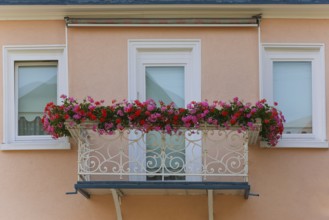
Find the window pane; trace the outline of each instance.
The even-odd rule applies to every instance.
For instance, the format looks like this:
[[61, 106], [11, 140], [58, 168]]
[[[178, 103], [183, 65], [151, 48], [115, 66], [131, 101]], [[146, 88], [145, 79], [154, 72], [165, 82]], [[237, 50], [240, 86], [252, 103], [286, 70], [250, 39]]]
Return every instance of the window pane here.
[[285, 128], [285, 133], [297, 134], [304, 133], [312, 133], [312, 63], [309, 61], [298, 62], [292, 61], [294, 62], [273, 62], [274, 94], [274, 101], [279, 103], [279, 108], [284, 114], [286, 119]]
[[184, 107], [185, 103], [184, 98], [184, 67], [146, 67], [146, 99], [151, 98], [157, 101], [162, 101], [167, 104], [174, 102], [177, 107]]
[[41, 119], [45, 105], [49, 102], [53, 102], [56, 103], [57, 97], [57, 65], [44, 65], [34, 66], [30, 64], [28, 65], [20, 64], [22, 65], [18, 65], [17, 72], [18, 110], [18, 135], [24, 136], [27, 135], [45, 135], [42, 128]]
[[[146, 139], [147, 161], [146, 161], [149, 172], [162, 173], [183, 173], [183, 166], [185, 163], [185, 142], [184, 135], [164, 135], [162, 138], [160, 132], [149, 132]], [[147, 99], [151, 98], [156, 101], [162, 101], [167, 104], [174, 102], [177, 107], [184, 107], [185, 103], [184, 94], [184, 67], [146, 67], [146, 97]], [[172, 180], [176, 179], [184, 180], [185, 176], [179, 176], [171, 175], [166, 177], [156, 176], [148, 176], [147, 180], [157, 180], [162, 178], [165, 180]], [[166, 155], [165, 164], [166, 169], [162, 170], [161, 165], [161, 142], [166, 141], [166, 147], [165, 151]]]

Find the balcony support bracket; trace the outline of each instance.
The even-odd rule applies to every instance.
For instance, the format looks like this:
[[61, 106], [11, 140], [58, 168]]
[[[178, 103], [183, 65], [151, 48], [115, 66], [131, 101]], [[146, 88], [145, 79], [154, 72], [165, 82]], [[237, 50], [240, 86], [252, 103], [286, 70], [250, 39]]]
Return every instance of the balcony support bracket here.
[[78, 189], [78, 192], [82, 194], [85, 198], [90, 199], [90, 194], [89, 193], [82, 189]]
[[75, 191], [73, 192], [66, 192], [66, 195], [74, 195], [78, 194], [79, 191], [84, 197], [86, 197], [88, 199], [90, 199], [90, 194], [84, 190], [76, 187]]
[[213, 190], [209, 189], [211, 190], [207, 190], [208, 196], [208, 218], [209, 220], [213, 220], [214, 219], [213, 206]]
[[115, 207], [117, 218], [117, 220], [122, 220], [121, 203], [121, 199], [122, 193], [117, 189], [111, 189], [113, 199]]

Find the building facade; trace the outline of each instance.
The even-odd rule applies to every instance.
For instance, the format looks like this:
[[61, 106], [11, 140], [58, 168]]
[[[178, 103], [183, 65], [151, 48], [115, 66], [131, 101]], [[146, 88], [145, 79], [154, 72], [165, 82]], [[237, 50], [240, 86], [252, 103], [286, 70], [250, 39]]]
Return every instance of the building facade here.
[[[329, 167], [327, 110], [328, 59], [329, 29], [329, 4], [325, 1], [161, 1], [157, 2], [149, 1], [68, 1], [54, 0], [50, 1], [5, 1], [0, 4], [0, 44], [2, 49], [0, 67], [2, 71], [0, 104], [4, 107], [0, 110], [0, 134], [2, 141], [0, 156], [1, 175], [0, 182], [0, 219], [45, 219], [49, 220], [66, 219], [118, 219], [118, 201], [120, 214], [124, 220], [135, 219], [223, 219], [227, 220], [244, 219], [288, 220], [313, 219], [322, 220], [329, 218], [329, 176], [325, 168]], [[285, 132], [277, 147], [263, 149], [260, 142], [249, 146], [248, 168], [251, 191], [261, 196], [245, 198], [234, 190], [227, 193], [219, 189], [210, 197], [206, 192], [196, 193], [189, 189], [156, 191], [147, 189], [136, 189], [134, 194], [120, 195], [120, 201], [114, 199], [112, 194], [97, 194], [88, 199], [81, 195], [65, 195], [73, 190], [77, 180], [78, 144], [72, 139], [53, 140], [36, 128], [29, 130], [27, 124], [39, 117], [46, 102], [52, 101], [60, 103], [60, 95], [65, 94], [81, 100], [87, 96], [105, 100], [108, 105], [114, 99], [144, 99], [160, 90], [144, 84], [148, 73], [151, 78], [152, 72], [160, 73], [154, 84], [176, 85], [175, 98], [183, 97], [182, 105], [193, 100], [230, 100], [235, 97], [252, 102], [265, 98], [271, 102], [277, 101], [287, 120]], [[185, 91], [179, 91], [180, 83], [184, 84]]]

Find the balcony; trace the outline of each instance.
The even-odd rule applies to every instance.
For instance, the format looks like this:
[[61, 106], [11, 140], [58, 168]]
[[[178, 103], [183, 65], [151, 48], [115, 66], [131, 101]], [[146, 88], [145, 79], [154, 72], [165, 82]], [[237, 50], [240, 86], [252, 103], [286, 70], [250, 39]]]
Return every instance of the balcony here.
[[142, 103], [138, 100], [131, 102], [125, 101], [117, 103], [113, 100], [111, 106], [103, 106], [104, 101], [94, 101], [90, 96], [80, 103], [74, 98], [63, 96], [63, 105], [56, 105], [51, 102], [46, 105], [42, 121], [44, 130], [56, 138], [70, 136], [74, 138], [78, 145], [78, 180], [74, 187], [76, 191], [67, 194], [75, 194], [79, 192], [89, 199], [91, 195], [111, 193], [113, 197], [118, 220], [122, 220], [120, 202], [120, 198], [125, 195], [142, 194], [181, 194], [185, 195], [196, 194], [208, 194], [208, 210], [209, 220], [213, 220], [213, 194], [227, 191], [242, 192], [246, 199], [251, 195], [248, 180], [248, 146], [257, 142], [259, 135], [271, 146], [275, 146], [282, 134], [284, 118], [281, 112], [266, 103], [265, 99], [259, 101], [254, 105], [242, 103], [237, 97], [228, 103], [220, 101], [216, 101], [210, 104], [206, 101], [189, 103], [186, 108], [178, 108], [172, 103], [168, 105], [160, 101], [160, 107], [152, 98]]
[[112, 135], [101, 135], [94, 130], [95, 123], [91, 122], [82, 124], [71, 126], [67, 122], [66, 126], [74, 139], [78, 144], [78, 180], [75, 186], [75, 190], [88, 198], [93, 194], [99, 194], [112, 193], [116, 208], [118, 220], [122, 219], [120, 203], [120, 197], [124, 195], [139, 194], [166, 194], [170, 188], [176, 194], [200, 194], [204, 193], [208, 194], [208, 207], [209, 219], [212, 219], [213, 207], [213, 191], [232, 190], [243, 191], [246, 200], [250, 193], [250, 186], [248, 182], [248, 145], [256, 143], [262, 125], [258, 122], [253, 130], [241, 131], [234, 127], [229, 130], [212, 126], [203, 126], [196, 130], [181, 129], [177, 135], [169, 135], [162, 132], [153, 131], [146, 133], [139, 130], [126, 129], [117, 131]]
[[117, 131], [112, 135], [100, 135], [95, 129], [96, 122], [85, 122], [80, 124], [71, 126], [66, 122], [66, 126], [71, 135], [78, 144], [78, 180], [74, 187], [76, 191], [71, 194], [79, 192], [87, 198], [94, 194], [108, 194], [112, 192], [118, 220], [122, 220], [120, 199], [123, 195], [144, 194], [202, 194], [208, 194], [208, 212], [209, 220], [213, 220], [213, 194], [217, 191], [229, 190], [242, 191], [246, 199], [251, 195], [248, 180], [248, 146], [257, 142], [261, 126], [260, 122], [255, 125], [253, 130], [243, 131], [233, 127], [229, 130], [212, 126], [202, 126], [196, 130], [181, 129], [176, 135], [169, 135], [165, 133], [152, 131], [147, 133], [139, 130], [125, 129]]
[[124, 129], [116, 132], [112, 135], [101, 135], [93, 130], [95, 122], [86, 122], [75, 126], [66, 125], [72, 136], [78, 144], [78, 179], [75, 189], [88, 197], [92, 194], [106, 193], [112, 189], [118, 189], [125, 194], [142, 193], [140, 189], [149, 189], [161, 194], [161, 189], [187, 190], [191, 189], [201, 192], [207, 189], [218, 190], [243, 190], [246, 199], [249, 195], [250, 187], [248, 183], [248, 145], [253, 144], [257, 141], [261, 123], [256, 124], [255, 129], [247, 131], [241, 131], [234, 127], [229, 130], [212, 126], [203, 126], [196, 130], [181, 130], [175, 135], [170, 135], [160, 132], [153, 131], [146, 133], [139, 130]]

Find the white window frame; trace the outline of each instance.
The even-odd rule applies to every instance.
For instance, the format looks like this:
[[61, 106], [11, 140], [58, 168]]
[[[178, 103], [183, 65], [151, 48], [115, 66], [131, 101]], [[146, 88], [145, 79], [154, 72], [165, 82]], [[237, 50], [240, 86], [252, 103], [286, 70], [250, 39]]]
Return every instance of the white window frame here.
[[60, 103], [60, 96], [63, 94], [68, 94], [68, 80], [66, 56], [66, 45], [49, 45], [45, 46], [41, 45], [35, 46], [4, 46], [3, 49], [3, 142], [0, 146], [1, 150], [30, 150], [53, 149], [70, 149], [70, 145], [67, 138], [61, 138], [56, 140], [52, 139], [50, 135], [20, 136], [18, 138], [17, 131], [18, 126], [17, 119], [17, 109], [15, 85], [15, 62], [28, 61], [34, 62], [45, 61], [57, 61], [57, 67], [58, 71], [57, 78], [57, 103]]
[[[290, 147], [301, 148], [305, 147], [314, 148], [328, 148], [328, 143], [326, 137], [326, 115], [325, 92], [325, 71], [324, 48], [324, 44], [262, 44], [261, 62], [260, 85], [261, 90], [260, 91], [261, 98], [267, 99], [269, 103], [274, 104], [273, 95], [273, 62], [278, 61], [307, 61], [312, 63], [312, 134], [284, 134], [276, 147]], [[262, 147], [267, 144], [261, 143]]]
[[[33, 61], [23, 62], [25, 61], [19, 62], [15, 62], [15, 87], [14, 85], [15, 91], [15, 96], [16, 94], [15, 101], [15, 106], [18, 106], [19, 103], [18, 98], [19, 91], [18, 78], [18, 72], [20, 67], [47, 66], [52, 65], [57, 67], [58, 65], [57, 61], [49, 61], [43, 62], [37, 61]], [[27, 136], [19, 136], [18, 133], [19, 133], [17, 128], [19, 128], [20, 127], [16, 127], [14, 139], [18, 141], [23, 140], [23, 141], [27, 139]], [[43, 139], [47, 139], [46, 135], [32, 135], [34, 136], [29, 136], [28, 139], [34, 139], [38, 140]], [[18, 108], [15, 108], [15, 125], [18, 125], [19, 121], [19, 113]]]
[[[184, 77], [185, 87], [185, 103], [188, 103], [192, 101], [201, 101], [201, 40], [151, 40], [128, 40], [128, 100], [145, 99], [145, 95], [142, 91], [145, 86], [145, 66], [184, 66], [185, 78]], [[143, 155], [145, 151], [137, 150], [134, 147], [129, 150], [129, 157], [134, 158], [132, 157], [144, 158], [146, 164], [146, 155]], [[187, 166], [191, 168], [191, 172], [200, 168], [202, 162], [200, 159], [200, 162], [192, 164], [187, 164]], [[130, 180], [146, 181], [146, 176], [131, 176]], [[186, 181], [200, 181], [200, 177], [190, 176], [186, 175]], [[186, 164], [191, 160], [187, 158], [192, 157], [192, 153], [186, 148]], [[199, 136], [195, 135], [195, 140], [199, 140]], [[131, 167], [132, 170], [135, 170], [135, 167]], [[200, 148], [200, 155], [202, 153]]]
[[[133, 100], [138, 99], [138, 88], [137, 69], [139, 68], [138, 64], [140, 57], [144, 55], [147, 56], [147, 55], [152, 56], [152, 52], [156, 55], [164, 51], [171, 52], [168, 55], [168, 61], [165, 59], [160, 60], [158, 64], [172, 63], [171, 58], [177, 57], [177, 59], [185, 59], [185, 61], [177, 61], [177, 65], [186, 65], [186, 62], [190, 62], [189, 67], [188, 65], [189, 71], [189, 79], [190, 84], [185, 88], [185, 94], [186, 102], [195, 101], [201, 101], [201, 40], [149, 40], [129, 40], [128, 43], [128, 99]], [[152, 61], [154, 63], [156, 62]]]

